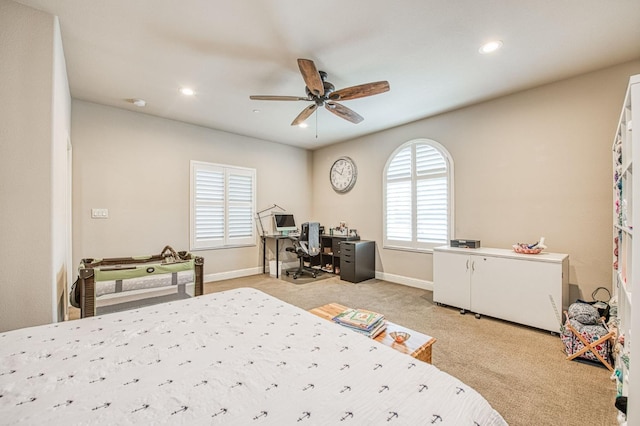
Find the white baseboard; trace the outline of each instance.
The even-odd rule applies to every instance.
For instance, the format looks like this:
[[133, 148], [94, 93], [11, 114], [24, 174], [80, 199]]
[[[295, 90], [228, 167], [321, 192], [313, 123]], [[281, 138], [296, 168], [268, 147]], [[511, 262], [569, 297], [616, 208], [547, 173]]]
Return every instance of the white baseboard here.
[[203, 280], [204, 283], [218, 281], [255, 275], [262, 274], [262, 266], [258, 267], [250, 268], [247, 269], [224, 272], [204, 275]]
[[[433, 282], [403, 276], [376, 271], [374, 278], [387, 281], [394, 283], [422, 289], [429, 291], [433, 291]], [[232, 271], [210, 274], [205, 275], [203, 278], [205, 283], [249, 276], [253, 275], [262, 274], [262, 266], [258, 267]], [[282, 264], [282, 271], [288, 268], [294, 268], [299, 265], [296, 263], [292, 264]]]
[[433, 282], [429, 281], [412, 278], [383, 272], [377, 270], [375, 274], [376, 279], [383, 280], [399, 284], [422, 289], [424, 290], [433, 291]]
[[[204, 275], [203, 282], [210, 282], [219, 281], [236, 278], [255, 275], [263, 273], [262, 266], [251, 268], [246, 269], [223, 272]], [[298, 267], [298, 262], [292, 262], [286, 263], [282, 262], [281, 268], [281, 272]], [[270, 272], [268, 264], [266, 268], [266, 273]]]

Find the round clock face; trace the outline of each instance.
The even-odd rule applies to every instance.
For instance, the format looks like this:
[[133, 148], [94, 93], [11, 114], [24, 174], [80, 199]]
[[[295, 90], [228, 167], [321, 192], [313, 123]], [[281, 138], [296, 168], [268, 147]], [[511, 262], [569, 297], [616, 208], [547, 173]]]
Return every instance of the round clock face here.
[[332, 164], [330, 171], [330, 181], [333, 188], [336, 192], [343, 193], [347, 192], [355, 185], [357, 178], [357, 171], [356, 166], [352, 159], [348, 157], [341, 157]]

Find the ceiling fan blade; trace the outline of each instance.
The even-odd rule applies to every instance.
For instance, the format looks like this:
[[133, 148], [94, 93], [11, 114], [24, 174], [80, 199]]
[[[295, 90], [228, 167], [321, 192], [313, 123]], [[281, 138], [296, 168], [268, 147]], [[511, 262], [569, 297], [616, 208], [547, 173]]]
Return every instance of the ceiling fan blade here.
[[307, 101], [311, 99], [309, 99], [304, 97], [290, 96], [282, 96], [260, 95], [252, 95], [251, 94], [250, 99], [255, 100], [262, 100], [289, 101], [296, 101], [303, 100]]
[[332, 100], [347, 100], [370, 96], [375, 95], [389, 91], [390, 87], [388, 81], [379, 81], [350, 87], [338, 90], [330, 94], [329, 97]]
[[352, 110], [340, 104], [332, 102], [325, 103], [325, 108], [334, 114], [342, 118], [355, 124], [357, 124], [364, 120], [364, 118]]
[[313, 113], [317, 108], [317, 104], [314, 103], [303, 110], [302, 111], [294, 120], [290, 125], [294, 126], [298, 125], [304, 122], [307, 118], [313, 114]]
[[313, 61], [308, 59], [297, 59], [299, 68], [306, 85], [311, 92], [318, 96], [324, 95], [324, 85], [320, 75]]

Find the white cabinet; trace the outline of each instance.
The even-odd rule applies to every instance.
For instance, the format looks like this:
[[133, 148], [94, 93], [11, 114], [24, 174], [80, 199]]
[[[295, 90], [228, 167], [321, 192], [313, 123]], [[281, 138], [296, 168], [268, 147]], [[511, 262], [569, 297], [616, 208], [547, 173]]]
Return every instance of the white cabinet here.
[[[632, 328], [638, 335], [640, 328], [640, 313], [637, 307], [640, 302], [637, 272], [640, 268], [640, 237], [633, 238], [634, 226], [640, 224], [640, 209], [635, 200], [640, 200], [640, 170], [633, 174], [634, 162], [637, 169], [640, 160], [640, 133], [637, 129], [633, 131], [634, 121], [637, 128], [640, 123], [640, 74], [631, 77], [623, 105], [619, 123], [615, 136], [613, 146], [614, 182], [614, 280], [618, 302], [618, 334], [624, 336], [624, 348], [616, 357], [616, 368], [621, 374], [621, 394], [629, 397], [628, 401], [640, 398], [640, 378], [637, 372], [640, 349], [640, 338], [636, 336], [632, 338]], [[627, 424], [632, 425], [640, 421], [640, 412], [637, 404], [628, 404]], [[632, 375], [631, 368], [632, 364], [636, 373]], [[635, 311], [631, 308], [635, 302], [636, 307]]]
[[[434, 301], [443, 304], [460, 308], [464, 310], [471, 310], [471, 289], [470, 285], [471, 277], [471, 269], [476, 258], [465, 254], [457, 255], [447, 254], [436, 249], [434, 252]], [[439, 283], [442, 285], [435, 285]]]
[[434, 249], [434, 302], [546, 330], [559, 333], [562, 311], [568, 307], [568, 275], [569, 259], [567, 254], [543, 253], [536, 255], [519, 254], [510, 250], [489, 248], [466, 249], [443, 246]]

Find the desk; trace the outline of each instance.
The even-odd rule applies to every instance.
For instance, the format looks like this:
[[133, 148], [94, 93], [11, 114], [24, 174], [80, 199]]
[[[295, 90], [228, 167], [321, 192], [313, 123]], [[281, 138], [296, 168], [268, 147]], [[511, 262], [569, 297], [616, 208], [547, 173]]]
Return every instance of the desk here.
[[[360, 237], [355, 237], [335, 235], [330, 235], [320, 234], [320, 248], [321, 252], [312, 266], [320, 266], [323, 271], [336, 274], [340, 274], [341, 243], [347, 241], [358, 241]], [[266, 244], [267, 240], [273, 240], [275, 243], [275, 256], [276, 266], [279, 266], [279, 252], [280, 241], [285, 240], [291, 240], [292, 237], [280, 235], [261, 235], [263, 248], [263, 273], [266, 273], [266, 265], [267, 259]], [[348, 273], [344, 278], [356, 283], [356, 269], [354, 269], [350, 276]], [[369, 269], [375, 274], [375, 260], [373, 251], [370, 256], [372, 264]], [[365, 262], [363, 257], [363, 260], [359, 261], [360, 267], [356, 267], [358, 271], [363, 270]], [[373, 278], [373, 276], [360, 277], [360, 272], [358, 272], [359, 280]], [[279, 279], [279, 271], [276, 271], [275, 277]], [[350, 262], [355, 262], [355, 258], [350, 258]]]
[[267, 259], [266, 246], [267, 239], [274, 240], [275, 244], [275, 251], [276, 271], [276, 275], [275, 273], [276, 278], [279, 278], [279, 244], [281, 240], [291, 240], [291, 237], [282, 235], [264, 235], [266, 236], [261, 236], [263, 249], [263, 274], [266, 273], [266, 263]]

